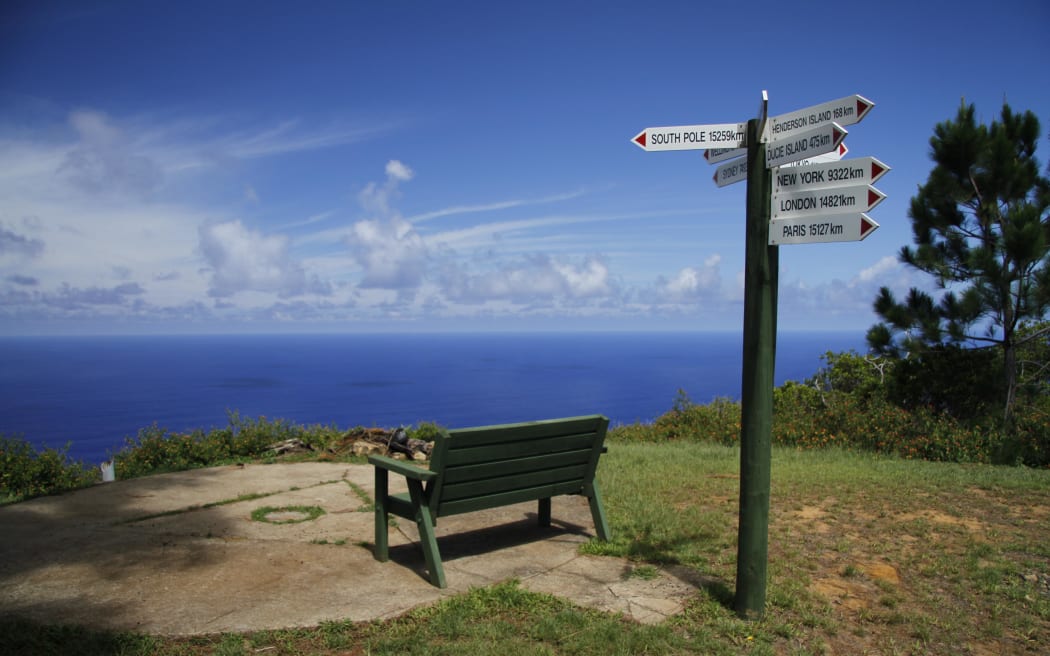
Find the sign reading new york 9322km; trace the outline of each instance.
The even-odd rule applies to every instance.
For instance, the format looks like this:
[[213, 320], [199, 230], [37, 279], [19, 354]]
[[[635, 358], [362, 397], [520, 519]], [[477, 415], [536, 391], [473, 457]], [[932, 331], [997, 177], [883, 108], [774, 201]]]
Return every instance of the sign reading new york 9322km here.
[[746, 123], [732, 123], [730, 124], [694, 125], [680, 126], [656, 127], [647, 128], [633, 138], [632, 142], [647, 151], [693, 150], [715, 148], [741, 148], [746, 146]]

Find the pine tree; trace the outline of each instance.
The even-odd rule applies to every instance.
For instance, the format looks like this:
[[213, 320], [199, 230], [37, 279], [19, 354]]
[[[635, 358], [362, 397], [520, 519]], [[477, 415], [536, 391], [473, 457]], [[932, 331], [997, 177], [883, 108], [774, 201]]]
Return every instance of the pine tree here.
[[1050, 181], [1041, 176], [1035, 152], [1041, 129], [1034, 113], [1015, 114], [1005, 103], [999, 119], [986, 126], [976, 122], [974, 105], [961, 104], [955, 119], [937, 124], [930, 142], [934, 168], [909, 204], [915, 248], [904, 246], [899, 255], [901, 262], [933, 276], [943, 292], [938, 299], [913, 287], [901, 303], [883, 286], [873, 305], [882, 320], [868, 331], [868, 341], [873, 350], [886, 354], [920, 353], [931, 347], [950, 344], [1001, 348], [1003, 365], [1004, 421], [1010, 427], [1017, 387], [1017, 329], [1026, 321], [1042, 319], [1050, 306]]

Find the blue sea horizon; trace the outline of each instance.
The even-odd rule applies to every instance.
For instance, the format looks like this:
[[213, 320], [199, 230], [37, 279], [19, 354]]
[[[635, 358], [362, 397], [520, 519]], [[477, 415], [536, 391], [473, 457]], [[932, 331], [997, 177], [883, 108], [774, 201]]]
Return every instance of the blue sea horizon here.
[[[502, 423], [595, 413], [606, 414], [614, 424], [649, 422], [669, 410], [681, 389], [695, 402], [706, 403], [718, 397], [739, 398], [742, 349], [740, 333], [453, 333], [14, 337], [0, 339], [0, 435], [25, 438], [37, 448], [70, 446], [70, 457], [91, 464], [106, 460], [142, 429], [154, 424], [177, 432], [224, 426], [231, 410], [247, 417], [281, 418], [299, 424], [394, 427], [428, 421], [451, 427]], [[778, 336], [776, 384], [811, 377], [821, 366], [820, 356], [827, 351], [865, 350], [862, 332], [783, 332]]]

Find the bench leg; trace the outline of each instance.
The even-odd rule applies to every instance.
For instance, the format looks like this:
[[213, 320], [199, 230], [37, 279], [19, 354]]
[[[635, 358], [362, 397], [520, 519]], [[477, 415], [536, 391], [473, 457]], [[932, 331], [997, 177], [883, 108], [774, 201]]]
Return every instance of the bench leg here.
[[435, 535], [433, 518], [429, 507], [425, 502], [421, 482], [413, 480], [408, 480], [409, 489], [415, 510], [415, 518], [420, 536], [420, 540], [431, 582], [435, 587], [446, 588], [445, 576]]
[[538, 514], [538, 525], [542, 527], [549, 527], [551, 524], [551, 497], [539, 499]]
[[604, 541], [609, 541], [611, 535], [605, 517], [604, 510], [597, 481], [593, 481], [591, 486], [591, 490], [588, 499], [593, 520], [598, 538]]
[[388, 513], [387, 506], [388, 484], [388, 471], [380, 467], [375, 467], [375, 543], [374, 558], [381, 562], [385, 562], [389, 559], [388, 548]]

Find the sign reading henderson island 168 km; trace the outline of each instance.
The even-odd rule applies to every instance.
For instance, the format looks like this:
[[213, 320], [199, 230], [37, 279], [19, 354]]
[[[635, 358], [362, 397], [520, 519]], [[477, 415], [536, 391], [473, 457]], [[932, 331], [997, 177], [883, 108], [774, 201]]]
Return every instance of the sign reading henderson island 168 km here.
[[714, 148], [741, 148], [746, 146], [746, 123], [733, 123], [729, 124], [691, 125], [647, 128], [633, 138], [632, 142], [647, 151], [659, 151], [692, 150]]
[[874, 106], [873, 102], [859, 95], [853, 95], [769, 118], [766, 128], [769, 141], [780, 139], [797, 132], [814, 128], [834, 122], [844, 126], [859, 123]]

